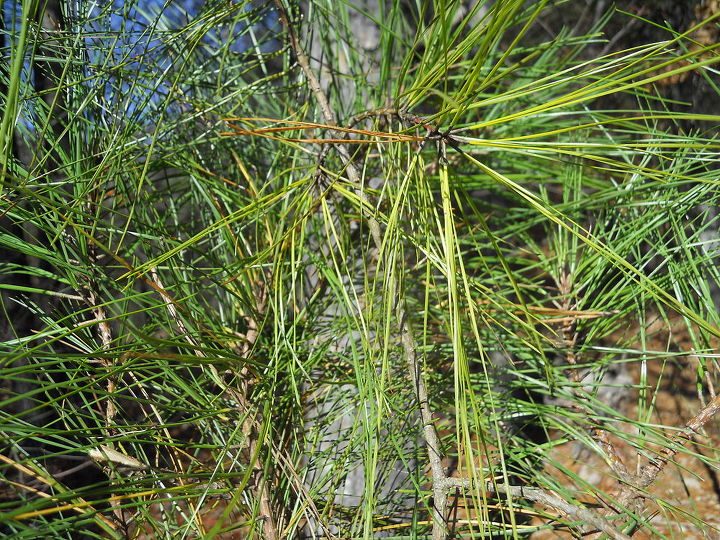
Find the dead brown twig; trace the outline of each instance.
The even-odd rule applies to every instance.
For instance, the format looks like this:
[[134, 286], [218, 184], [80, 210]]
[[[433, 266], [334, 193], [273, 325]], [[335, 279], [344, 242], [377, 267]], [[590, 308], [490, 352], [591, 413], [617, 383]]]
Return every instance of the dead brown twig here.
[[645, 490], [655, 482], [669, 461], [673, 460], [676, 455], [684, 445], [694, 435], [700, 433], [706, 423], [712, 419], [720, 410], [720, 395], [717, 395], [714, 399], [700, 410], [692, 419], [688, 421], [683, 429], [670, 437], [668, 442], [655, 458], [650, 460], [648, 465], [641, 467], [639, 474], [632, 479], [631, 490], [620, 490], [617, 500], [620, 507], [634, 506], [637, 510], [643, 507], [648, 496]]

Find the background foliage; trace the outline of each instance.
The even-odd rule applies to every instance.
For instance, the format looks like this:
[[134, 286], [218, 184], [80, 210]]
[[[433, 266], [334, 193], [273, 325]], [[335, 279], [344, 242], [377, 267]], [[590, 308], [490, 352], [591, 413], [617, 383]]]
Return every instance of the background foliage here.
[[[718, 523], [704, 509], [656, 488], [667, 467], [693, 462], [712, 480], [719, 461], [714, 445], [719, 321], [717, 116], [672, 93], [680, 85], [694, 83], [708, 100], [717, 99], [717, 5], [708, 2], [675, 28], [660, 6], [623, 13], [600, 1], [382, 2], [233, 3], [55, 2], [4, 5], [2, 93], [0, 227], [2, 309], [0, 530], [10, 537], [372, 537], [521, 536], [599, 531], [611, 537], [717, 534]], [[660, 392], [677, 365], [683, 366], [690, 413], [683, 419], [660, 414]]]

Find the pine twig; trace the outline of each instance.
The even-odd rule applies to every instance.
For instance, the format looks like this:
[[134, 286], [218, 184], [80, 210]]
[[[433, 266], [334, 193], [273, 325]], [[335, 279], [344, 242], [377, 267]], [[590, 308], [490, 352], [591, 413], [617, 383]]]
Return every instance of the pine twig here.
[[[396, 317], [400, 326], [401, 340], [404, 356], [419, 404], [423, 426], [423, 433], [429, 456], [431, 481], [434, 498], [433, 513], [432, 540], [440, 540], [446, 538], [445, 514], [447, 505], [447, 494], [450, 487], [445, 469], [442, 465], [442, 451], [429, 404], [427, 390], [418, 361], [415, 341], [399, 291], [399, 279], [390, 275], [392, 282], [389, 287], [398, 295], [393, 302], [396, 307]], [[281, 23], [290, 40], [290, 46], [306, 78], [327, 125], [337, 127], [337, 121], [318, 79], [310, 65], [308, 56], [301, 45], [297, 33], [291, 24], [286, 10], [281, 0], [274, 0]], [[360, 173], [354, 164], [347, 149], [341, 145], [334, 145], [341, 158], [349, 179], [355, 188], [355, 193], [362, 203], [361, 207], [366, 207], [367, 197], [360, 187], [362, 185]], [[382, 250], [382, 240], [380, 224], [372, 214], [366, 213], [368, 226], [374, 243], [378, 250]], [[342, 137], [342, 133], [338, 133], [338, 138]]]
[[[570, 389], [575, 399], [572, 407], [583, 415], [588, 424], [587, 428], [591, 436], [605, 453], [607, 462], [612, 470], [622, 483], [626, 483], [631, 479], [631, 475], [628, 471], [619, 453], [610, 439], [609, 434], [600, 420], [593, 418], [593, 412], [584, 404], [585, 397], [577, 386]], [[577, 366], [578, 360], [575, 352], [578, 336], [576, 329], [577, 319], [571, 317], [568, 322], [561, 327], [560, 334], [561, 339], [566, 352], [566, 357], [570, 370], [571, 381], [580, 385], [581, 379]], [[570, 312], [576, 309], [578, 305], [574, 305], [570, 302], [573, 295], [574, 282], [573, 275], [564, 271], [556, 281], [560, 295], [563, 300], [559, 307], [565, 311]]]
[[570, 517], [579, 521], [584, 522], [596, 528], [615, 540], [630, 540], [629, 536], [617, 530], [603, 517], [588, 509], [571, 504], [566, 501], [539, 488], [529, 488], [521, 486], [513, 486], [499, 485], [489, 482], [486, 487], [487, 491], [498, 494], [509, 495], [516, 498], [521, 498], [536, 502], [555, 509]]

